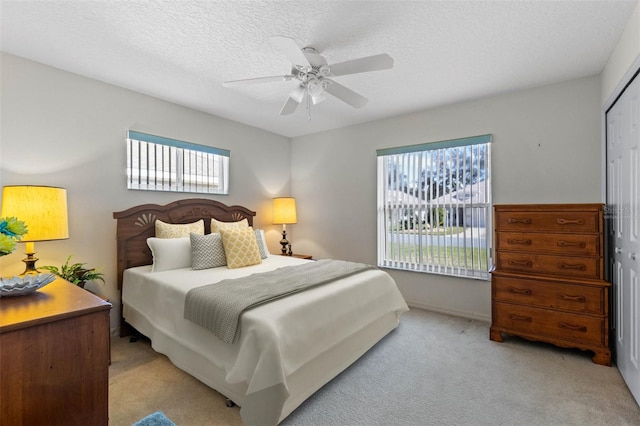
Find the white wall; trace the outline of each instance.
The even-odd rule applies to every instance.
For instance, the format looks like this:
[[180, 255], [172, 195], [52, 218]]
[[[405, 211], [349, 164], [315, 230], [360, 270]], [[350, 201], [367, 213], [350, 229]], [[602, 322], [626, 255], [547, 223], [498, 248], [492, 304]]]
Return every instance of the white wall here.
[[601, 103], [604, 105], [608, 102], [614, 101], [611, 97], [624, 76], [640, 55], [640, 2], [634, 10], [628, 22], [622, 35], [610, 57], [602, 73], [602, 84]]
[[[1, 57], [0, 180], [2, 185], [29, 184], [59, 186], [67, 189], [70, 227], [70, 239], [62, 241], [36, 243], [38, 265], [60, 265], [70, 253], [74, 255], [73, 259], [101, 269], [105, 273], [106, 285], [99, 284], [93, 289], [109, 298], [114, 306], [111, 313], [112, 328], [117, 327], [119, 315], [119, 295], [116, 287], [115, 238], [116, 224], [111, 214], [142, 203], [164, 204], [181, 198], [202, 196], [194, 194], [159, 193], [127, 190], [125, 175], [126, 155], [125, 146], [126, 130], [131, 129], [231, 150], [230, 169], [230, 195], [207, 197], [229, 204], [240, 204], [257, 211], [256, 226], [266, 228], [269, 247], [272, 252], [279, 251], [279, 228], [271, 225], [271, 197], [290, 195], [290, 139], [231, 121], [3, 53]], [[24, 246], [20, 243], [14, 253], [0, 258], [1, 276], [20, 274], [24, 268], [22, 262]]]
[[[294, 139], [292, 143], [292, 189], [298, 206], [298, 224], [291, 226], [290, 239], [297, 252], [376, 264], [376, 149], [486, 134], [493, 134], [492, 156], [493, 203], [578, 203], [601, 202], [600, 121], [600, 82], [599, 75], [562, 83], [448, 106]], [[400, 271], [390, 271], [410, 305], [486, 320], [490, 317], [490, 282]]]

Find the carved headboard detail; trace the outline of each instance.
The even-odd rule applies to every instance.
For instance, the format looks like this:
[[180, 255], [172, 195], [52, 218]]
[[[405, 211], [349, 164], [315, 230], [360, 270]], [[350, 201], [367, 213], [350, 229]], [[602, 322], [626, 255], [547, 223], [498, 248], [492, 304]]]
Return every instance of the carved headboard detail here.
[[251, 227], [253, 223], [253, 219], [256, 213], [248, 208], [240, 206], [228, 206], [215, 200], [193, 198], [176, 201], [165, 205], [148, 204], [136, 206], [120, 212], [114, 212], [113, 216], [117, 221], [117, 270], [118, 290], [122, 289], [123, 270], [132, 267], [152, 264], [152, 254], [146, 243], [147, 238], [155, 236], [155, 221], [160, 220], [166, 223], [182, 224], [204, 219], [205, 233], [210, 233], [210, 219], [214, 218], [219, 221], [228, 222], [238, 221], [246, 218]]

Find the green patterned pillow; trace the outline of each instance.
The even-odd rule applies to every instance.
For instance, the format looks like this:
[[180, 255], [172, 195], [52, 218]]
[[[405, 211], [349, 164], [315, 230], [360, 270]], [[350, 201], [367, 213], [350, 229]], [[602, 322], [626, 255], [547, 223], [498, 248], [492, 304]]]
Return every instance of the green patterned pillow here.
[[204, 235], [204, 220], [200, 220], [192, 223], [184, 224], [171, 224], [163, 222], [159, 220], [155, 220], [155, 237], [160, 238], [189, 238], [190, 234], [193, 233], [201, 235]]
[[202, 235], [191, 233], [190, 236], [192, 255], [192, 269], [197, 270], [212, 268], [226, 265], [226, 258], [221, 235], [217, 233]]
[[220, 231], [226, 256], [227, 266], [232, 269], [258, 264], [262, 262], [257, 242], [255, 233], [252, 227], [231, 227], [233, 228], [223, 229]]

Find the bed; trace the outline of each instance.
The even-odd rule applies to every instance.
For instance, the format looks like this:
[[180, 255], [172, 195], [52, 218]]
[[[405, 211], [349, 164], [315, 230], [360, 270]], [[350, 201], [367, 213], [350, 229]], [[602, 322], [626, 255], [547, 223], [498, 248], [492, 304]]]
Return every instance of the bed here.
[[400, 317], [408, 308], [395, 283], [387, 273], [374, 268], [261, 305], [243, 313], [239, 321], [240, 336], [237, 343], [225, 343], [208, 329], [184, 318], [185, 299], [189, 290], [228, 279], [271, 271], [314, 261], [269, 254], [257, 265], [234, 269], [224, 266], [200, 270], [186, 268], [152, 271], [153, 258], [146, 239], [155, 236], [155, 220], [173, 224], [188, 224], [204, 218], [205, 232], [209, 234], [211, 218], [223, 222], [237, 222], [245, 219], [251, 227], [256, 213], [242, 206], [229, 206], [209, 199], [187, 199], [164, 205], [146, 204], [113, 214], [117, 224], [117, 251], [118, 287], [121, 291], [121, 335], [126, 335], [131, 327], [149, 338], [154, 350], [167, 356], [176, 366], [222, 394], [239, 406], [242, 419], [246, 425], [279, 423], [306, 399], [355, 361], [399, 324]]

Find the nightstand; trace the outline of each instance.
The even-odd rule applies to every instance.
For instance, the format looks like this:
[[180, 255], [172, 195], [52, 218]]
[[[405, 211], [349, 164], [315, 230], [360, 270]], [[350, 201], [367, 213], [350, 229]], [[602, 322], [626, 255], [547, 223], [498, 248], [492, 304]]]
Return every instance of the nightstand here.
[[2, 397], [0, 403], [1, 423], [19, 425], [33, 424], [108, 425], [109, 315], [111, 304], [58, 277], [55, 281], [31, 294], [20, 296], [2, 298], [0, 305], [0, 393]]
[[288, 256], [302, 259], [313, 260], [313, 256], [312, 255], [300, 254], [295, 254], [289, 255], [279, 254], [283, 256]]

